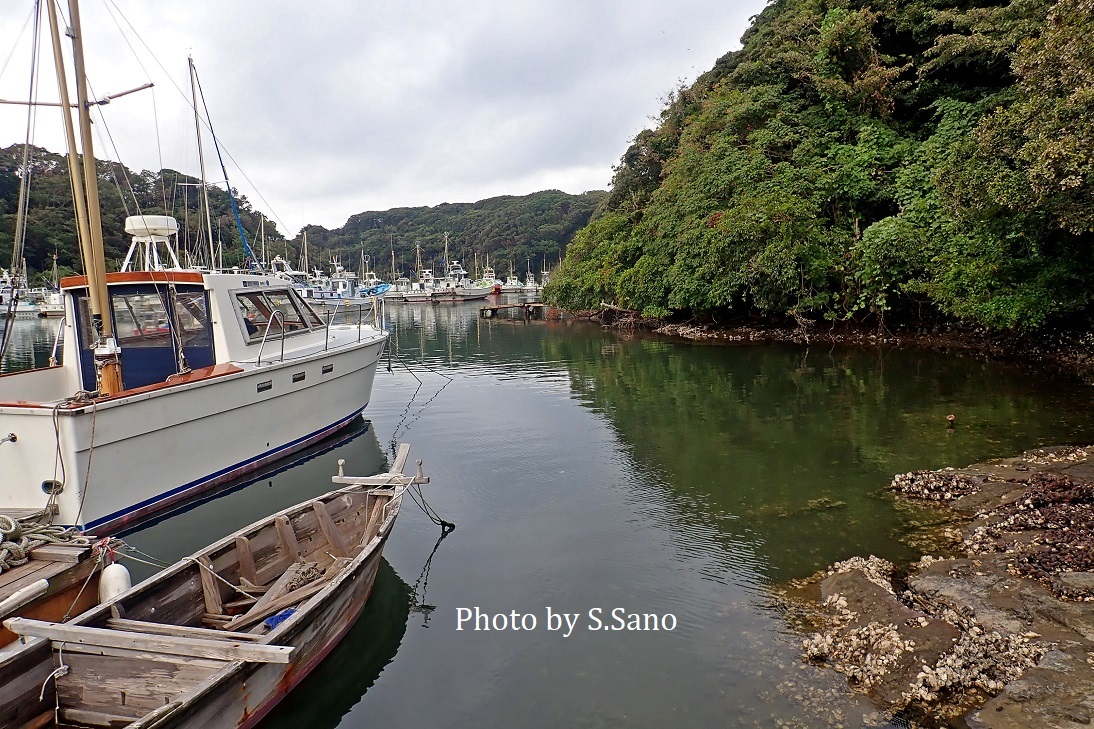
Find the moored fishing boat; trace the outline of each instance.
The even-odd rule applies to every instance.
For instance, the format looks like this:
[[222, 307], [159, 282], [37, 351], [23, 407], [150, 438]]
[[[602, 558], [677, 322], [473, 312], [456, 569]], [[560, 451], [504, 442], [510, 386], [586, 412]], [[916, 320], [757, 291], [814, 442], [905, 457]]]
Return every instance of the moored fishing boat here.
[[[61, 291], [65, 299], [62, 364], [0, 375], [0, 432], [13, 435], [0, 449], [0, 512], [45, 511], [45, 520], [107, 535], [181, 500], [300, 449], [340, 429], [361, 413], [370, 398], [376, 367], [388, 339], [380, 319], [325, 323], [298, 295], [290, 281], [257, 271], [226, 273], [151, 266], [147, 269], [106, 273], [83, 60], [78, 4], [70, 0], [71, 34], [77, 69], [77, 103], [70, 103], [65, 74], [57, 76], [62, 109], [77, 109], [83, 155], [77, 157], [76, 129], [70, 114], [63, 112], [81, 251], [87, 275], [62, 278]], [[172, 217], [147, 215], [127, 218], [126, 227], [148, 252], [169, 241], [179, 227]], [[47, 2], [57, 65], [63, 60], [55, 6]]]
[[488, 286], [472, 283], [468, 277], [467, 272], [457, 260], [449, 259], [449, 241], [447, 233], [445, 233], [444, 244], [444, 253], [446, 264], [446, 273], [445, 278], [438, 281], [432, 297], [434, 301], [455, 302], [483, 299], [493, 293], [493, 282]]
[[337, 645], [359, 616], [369, 596], [406, 488], [428, 481], [419, 467], [414, 477], [402, 474], [410, 446], [403, 444], [389, 473], [363, 478], [343, 477], [341, 465], [333, 481], [345, 487], [271, 515], [218, 541], [65, 624], [21, 618], [7, 619], [4, 626], [24, 637], [26, 644], [0, 659], [0, 684], [5, 691], [4, 726], [175, 727], [249, 727], [255, 725]]

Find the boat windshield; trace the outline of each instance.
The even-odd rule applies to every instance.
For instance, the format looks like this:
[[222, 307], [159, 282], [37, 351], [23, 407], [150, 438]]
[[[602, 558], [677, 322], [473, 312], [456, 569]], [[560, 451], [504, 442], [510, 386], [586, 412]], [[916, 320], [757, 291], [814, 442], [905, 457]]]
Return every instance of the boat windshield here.
[[[236, 296], [242, 324], [246, 336], [249, 341], [260, 341], [269, 326], [269, 331], [274, 334], [280, 334], [283, 319], [285, 334], [308, 330], [312, 327], [321, 327], [322, 323], [316, 314], [307, 307], [288, 289], [270, 289], [261, 291], [251, 290], [236, 292]], [[271, 321], [275, 310], [280, 311], [282, 318]]]

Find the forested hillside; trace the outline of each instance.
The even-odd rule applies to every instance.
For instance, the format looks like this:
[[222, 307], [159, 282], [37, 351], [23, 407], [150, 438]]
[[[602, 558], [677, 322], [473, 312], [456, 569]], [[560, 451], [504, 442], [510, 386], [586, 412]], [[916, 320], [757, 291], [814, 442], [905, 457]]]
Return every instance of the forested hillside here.
[[[415, 261], [415, 244], [421, 242], [423, 263], [442, 265], [443, 234], [449, 232], [451, 256], [462, 258], [469, 269], [476, 255], [482, 265], [487, 257], [500, 275], [508, 273], [510, 261], [521, 277], [529, 265], [538, 273], [541, 266], [555, 266], [569, 240], [588, 223], [594, 210], [607, 194], [601, 190], [572, 196], [555, 190], [523, 196], [503, 196], [477, 202], [365, 212], [352, 216], [343, 227], [333, 230], [307, 225], [309, 264], [324, 267], [334, 255], [349, 267], [356, 267], [363, 253], [382, 274], [389, 270], [393, 247], [401, 272], [410, 273]], [[123, 226], [126, 215], [167, 213], [179, 219], [181, 244], [195, 263], [209, 262], [207, 224], [199, 206], [197, 180], [171, 170], [135, 173], [115, 163], [98, 162], [105, 250], [110, 271], [118, 268], [130, 243]], [[32, 148], [30, 197], [24, 256], [32, 275], [50, 271], [54, 251], [64, 272], [81, 270], [66, 158], [39, 148]], [[18, 204], [23, 147], [15, 145], [0, 151], [0, 266], [10, 265]], [[225, 266], [243, 262], [243, 250], [226, 190], [209, 187], [213, 239], [220, 242]], [[288, 241], [271, 220], [264, 219], [268, 257], [279, 254], [298, 264], [303, 238], [301, 231]], [[263, 216], [237, 193], [240, 216], [250, 245], [259, 253], [258, 235]]]
[[909, 323], [947, 319], [998, 329], [1030, 330], [1063, 320], [1088, 327], [1094, 274], [1094, 0], [1016, 0], [1012, 2], [777, 0], [755, 18], [740, 51], [732, 52], [666, 105], [657, 128], [639, 134], [618, 165], [605, 209], [577, 236], [545, 296], [572, 309], [608, 301], [655, 316], [707, 319], [736, 315], [771, 315], [804, 321], [845, 320]]

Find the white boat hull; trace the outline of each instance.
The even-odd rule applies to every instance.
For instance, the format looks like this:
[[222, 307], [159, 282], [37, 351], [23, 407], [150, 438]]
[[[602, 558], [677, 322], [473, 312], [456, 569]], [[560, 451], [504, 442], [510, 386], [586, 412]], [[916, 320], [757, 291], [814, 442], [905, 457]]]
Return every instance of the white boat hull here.
[[[357, 348], [318, 353], [301, 359], [276, 363], [74, 409], [56, 410], [65, 488], [58, 494], [56, 523], [73, 524], [95, 533], [109, 534], [188, 497], [236, 477], [315, 442], [349, 423], [367, 404], [384, 340], [375, 340]], [[45, 507], [48, 498], [41, 484], [63, 479], [55, 458], [53, 407], [19, 408], [4, 407], [0, 409], [0, 430], [19, 433], [19, 440], [2, 453], [7, 487], [0, 492], [0, 509]], [[259, 393], [259, 382], [270, 386]]]

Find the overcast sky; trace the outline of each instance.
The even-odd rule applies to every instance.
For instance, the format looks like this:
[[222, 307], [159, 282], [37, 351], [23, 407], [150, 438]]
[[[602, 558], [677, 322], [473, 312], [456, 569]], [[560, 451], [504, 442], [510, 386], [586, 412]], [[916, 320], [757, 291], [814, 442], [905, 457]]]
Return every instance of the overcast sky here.
[[[475, 200], [556, 188], [571, 193], [608, 188], [613, 168], [637, 132], [653, 126], [669, 92], [709, 69], [722, 54], [740, 47], [739, 39], [764, 0], [678, 0], [670, 5], [662, 0], [477, 0], [374, 3], [367, 0], [83, 0], [81, 7], [89, 79], [95, 96], [116, 94], [152, 81], [156, 88], [118, 99], [103, 108], [106, 124], [96, 123], [96, 154], [137, 170], [167, 167], [199, 175], [186, 57], [194, 59], [217, 137], [232, 159], [226, 160], [230, 182], [292, 237], [305, 223], [339, 228], [354, 212]], [[27, 98], [33, 0], [1, 0], [0, 5], [0, 100]], [[28, 114], [22, 106], [0, 105], [0, 146], [24, 141]], [[33, 141], [56, 152], [64, 152], [59, 111], [39, 110]], [[57, 90], [46, 32], [39, 100], [57, 100]], [[206, 164], [210, 181], [223, 179], [207, 141]]]

